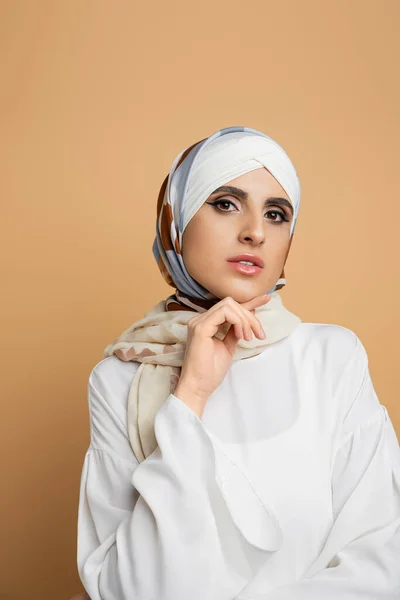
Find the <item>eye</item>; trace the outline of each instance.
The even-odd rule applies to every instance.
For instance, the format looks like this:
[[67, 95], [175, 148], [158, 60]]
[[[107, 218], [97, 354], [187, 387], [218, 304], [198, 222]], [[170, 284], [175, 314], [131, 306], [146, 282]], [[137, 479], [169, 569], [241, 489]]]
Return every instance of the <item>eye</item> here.
[[278, 221], [275, 219], [273, 219], [273, 222], [279, 222], [287, 221], [284, 214], [279, 211], [271, 210], [273, 211], [268, 211], [267, 214], [269, 215], [271, 214], [278, 215], [281, 219]]
[[[290, 221], [286, 217], [285, 213], [277, 210], [271, 210], [267, 211], [266, 215], [275, 215], [275, 218], [269, 219], [272, 223], [277, 223], [286, 222]], [[234, 212], [231, 210], [226, 210], [220, 206], [224, 205], [229, 207], [230, 205], [236, 208], [232, 201], [225, 199], [220, 199], [216, 201], [208, 203], [212, 206], [216, 206], [222, 212]], [[281, 217], [278, 220], [277, 216]]]
[[[222, 205], [222, 204], [235, 206], [232, 201], [230, 201], [225, 199], [223, 200], [218, 200], [212, 203], [208, 203], [211, 204], [213, 206], [217, 206]], [[222, 212], [230, 212], [232, 211], [222, 210]]]

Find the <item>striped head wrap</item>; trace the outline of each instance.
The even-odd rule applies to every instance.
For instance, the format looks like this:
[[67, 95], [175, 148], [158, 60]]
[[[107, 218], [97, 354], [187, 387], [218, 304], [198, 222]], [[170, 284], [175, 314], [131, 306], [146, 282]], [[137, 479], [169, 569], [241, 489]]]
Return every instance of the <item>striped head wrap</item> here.
[[[159, 192], [157, 206], [156, 235], [153, 244], [152, 250], [159, 269], [165, 281], [176, 289], [175, 293], [166, 299], [166, 310], [191, 310], [199, 312], [207, 310], [214, 304], [220, 300], [192, 278], [186, 269], [182, 255], [182, 240], [184, 231], [189, 221], [213, 191], [220, 185], [251, 170], [264, 167], [272, 174], [289, 196], [294, 211], [285, 263], [289, 252], [292, 241], [300, 205], [300, 182], [293, 164], [281, 146], [271, 138], [258, 130], [237, 126], [224, 128], [184, 149], [175, 157], [168, 175], [164, 179]], [[286, 283], [284, 267], [280, 277], [272, 289], [265, 293], [271, 293], [282, 288]]]

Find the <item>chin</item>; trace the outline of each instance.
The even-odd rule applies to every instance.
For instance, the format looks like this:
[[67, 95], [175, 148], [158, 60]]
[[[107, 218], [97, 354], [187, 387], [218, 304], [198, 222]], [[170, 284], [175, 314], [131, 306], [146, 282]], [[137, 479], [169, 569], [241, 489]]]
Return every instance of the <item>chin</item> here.
[[254, 286], [242, 285], [240, 289], [238, 286], [228, 286], [222, 290], [220, 289], [213, 293], [220, 299], [224, 298], [228, 296], [232, 297], [236, 302], [241, 303], [247, 302], [257, 296], [259, 296], [266, 292], [269, 288], [261, 288], [258, 286]]

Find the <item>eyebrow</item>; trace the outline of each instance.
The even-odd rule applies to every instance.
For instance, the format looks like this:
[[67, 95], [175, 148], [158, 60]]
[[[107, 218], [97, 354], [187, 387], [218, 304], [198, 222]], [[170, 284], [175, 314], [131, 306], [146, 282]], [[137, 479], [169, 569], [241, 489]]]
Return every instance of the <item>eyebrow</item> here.
[[[231, 186], [221, 186], [216, 189], [212, 192], [211, 196], [221, 192], [228, 193], [235, 195], [246, 201], [248, 200], [248, 194], [242, 189], [237, 187]], [[293, 216], [293, 208], [291, 204], [287, 199], [280, 197], [270, 197], [265, 200], [264, 204], [265, 206], [276, 205], [284, 206], [289, 209]]]

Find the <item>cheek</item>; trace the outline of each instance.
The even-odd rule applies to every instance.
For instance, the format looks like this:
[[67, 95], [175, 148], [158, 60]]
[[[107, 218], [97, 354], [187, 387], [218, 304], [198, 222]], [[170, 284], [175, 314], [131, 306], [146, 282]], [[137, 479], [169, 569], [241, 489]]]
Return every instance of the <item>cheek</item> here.
[[227, 238], [216, 225], [208, 220], [206, 224], [200, 219], [191, 220], [184, 233], [182, 248], [182, 253], [186, 268], [191, 276], [196, 280], [201, 279], [206, 288], [207, 279], [207, 275], [213, 275], [218, 267], [222, 258], [226, 256], [227, 250]]
[[218, 244], [219, 240], [224, 239], [223, 229], [220, 222], [216, 219], [204, 214], [200, 210], [192, 219], [186, 227], [183, 238], [183, 252], [184, 258], [186, 250], [186, 256], [198, 255], [204, 253], [208, 254], [211, 247], [215, 248]]
[[276, 268], [280, 268], [283, 264], [285, 260], [287, 254], [288, 246], [288, 242], [287, 238], [283, 239], [272, 239], [272, 235], [270, 238], [266, 240], [266, 246], [264, 250], [264, 254], [267, 258], [270, 265], [276, 265]]
[[217, 257], [224, 254], [224, 247], [226, 246], [220, 236], [209, 231], [205, 234], [199, 230], [193, 235], [193, 236], [186, 248], [187, 252], [183, 254], [185, 262], [189, 262], [193, 268], [202, 268], [214, 264]]

